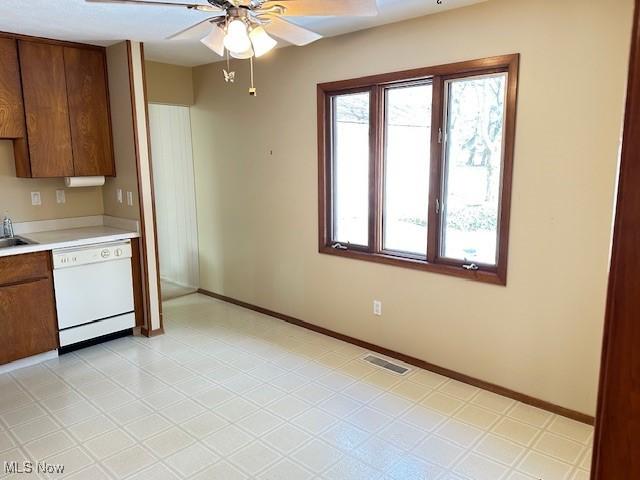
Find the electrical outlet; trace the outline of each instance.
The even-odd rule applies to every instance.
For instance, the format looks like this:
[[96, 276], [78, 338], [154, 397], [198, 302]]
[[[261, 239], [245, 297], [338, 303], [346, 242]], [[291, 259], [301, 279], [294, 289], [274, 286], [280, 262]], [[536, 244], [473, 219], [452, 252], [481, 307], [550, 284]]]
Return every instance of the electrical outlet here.
[[123, 190], [120, 188], [119, 187], [116, 191], [117, 201], [118, 203], [122, 204], [123, 202]]
[[58, 204], [62, 204], [66, 203], [66, 198], [65, 191], [61, 189], [57, 189], [59, 190], [56, 190], [56, 201]]
[[381, 316], [382, 314], [382, 302], [378, 300], [374, 300], [373, 303], [373, 314], [377, 316]]
[[31, 192], [31, 200], [32, 206], [40, 206], [42, 202], [41, 201], [41, 196], [40, 192]]
[[127, 205], [129, 206], [133, 206], [133, 194], [131, 191], [127, 191], [126, 196], [127, 194]]

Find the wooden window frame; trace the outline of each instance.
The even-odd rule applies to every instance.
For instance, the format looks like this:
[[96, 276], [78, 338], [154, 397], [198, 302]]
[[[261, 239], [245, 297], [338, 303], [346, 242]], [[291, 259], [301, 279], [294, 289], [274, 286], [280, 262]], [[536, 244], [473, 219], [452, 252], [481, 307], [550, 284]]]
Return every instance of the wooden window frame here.
[[[506, 285], [507, 273], [509, 232], [519, 64], [519, 53], [487, 58], [326, 83], [317, 84], [319, 249], [320, 253], [444, 274], [499, 285]], [[382, 250], [382, 221], [384, 142], [384, 93], [386, 88], [417, 82], [431, 82], [433, 90], [430, 162], [429, 203], [432, 207], [441, 196], [443, 156], [442, 145], [438, 140], [439, 130], [444, 131], [444, 86], [446, 80], [507, 72], [503, 150], [502, 154], [501, 187], [497, 241], [497, 260], [495, 266], [479, 265], [479, 270], [468, 270], [462, 267], [462, 262], [440, 257], [441, 215], [433, 208], [429, 208], [426, 257]], [[337, 95], [370, 91], [370, 114], [369, 217], [369, 247], [350, 246], [346, 249], [334, 248], [332, 242], [333, 217], [332, 212], [332, 130], [331, 99]]]

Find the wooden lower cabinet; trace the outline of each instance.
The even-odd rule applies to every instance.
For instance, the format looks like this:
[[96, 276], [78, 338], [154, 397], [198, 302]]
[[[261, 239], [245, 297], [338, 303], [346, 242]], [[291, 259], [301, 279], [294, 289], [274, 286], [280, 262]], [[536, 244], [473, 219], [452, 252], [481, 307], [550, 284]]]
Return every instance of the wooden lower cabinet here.
[[27, 263], [42, 259], [48, 263], [43, 266], [48, 268], [47, 276], [31, 279], [23, 279], [16, 283], [8, 283], [3, 286], [0, 275], [0, 339], [0, 365], [58, 348], [57, 323], [52, 277], [50, 267], [50, 259], [47, 252], [47, 257], [40, 254], [28, 254], [11, 257], [4, 257], [2, 263], [6, 265], [14, 259], [18, 267]]

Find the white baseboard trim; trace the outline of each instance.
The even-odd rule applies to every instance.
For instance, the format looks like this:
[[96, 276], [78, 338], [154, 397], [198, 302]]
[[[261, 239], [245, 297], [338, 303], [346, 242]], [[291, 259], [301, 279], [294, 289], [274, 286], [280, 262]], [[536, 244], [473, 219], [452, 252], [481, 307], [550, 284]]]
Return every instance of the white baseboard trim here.
[[2, 365], [0, 365], [0, 375], [19, 369], [28, 367], [33, 366], [46, 361], [58, 358], [58, 350], [53, 350], [22, 359]]

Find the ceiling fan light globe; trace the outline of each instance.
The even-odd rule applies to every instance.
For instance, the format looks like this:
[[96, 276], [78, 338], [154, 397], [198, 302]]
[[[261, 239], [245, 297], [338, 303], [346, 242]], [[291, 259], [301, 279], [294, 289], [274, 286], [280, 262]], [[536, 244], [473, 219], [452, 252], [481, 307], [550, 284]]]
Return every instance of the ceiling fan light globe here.
[[261, 26], [252, 29], [249, 35], [253, 48], [256, 57], [260, 57], [265, 54], [271, 50], [277, 45], [277, 41], [270, 36], [268, 34]]
[[199, 41], [220, 56], [224, 56], [224, 49], [225, 51], [224, 42], [225, 34], [223, 30], [216, 25], [214, 25], [210, 33]]
[[224, 41], [224, 45], [231, 53], [241, 53], [251, 49], [251, 41], [248, 34], [246, 24], [241, 20], [235, 19], [230, 22], [227, 27], [227, 32]]
[[230, 56], [237, 59], [248, 59], [254, 56], [254, 52], [250, 45], [249, 47], [246, 51], [238, 52], [229, 51]]

